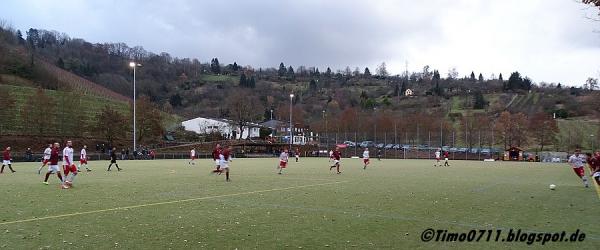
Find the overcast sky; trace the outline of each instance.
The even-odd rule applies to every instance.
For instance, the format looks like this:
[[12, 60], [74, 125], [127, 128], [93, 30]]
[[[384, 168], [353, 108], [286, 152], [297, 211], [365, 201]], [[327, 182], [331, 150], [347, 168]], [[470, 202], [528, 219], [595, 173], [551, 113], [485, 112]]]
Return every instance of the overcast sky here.
[[455, 67], [461, 76], [481, 72], [487, 78], [493, 73], [503, 73], [506, 80], [511, 72], [516, 70], [538, 82], [559, 82], [570, 85], [581, 85], [589, 77], [600, 78], [600, 22], [590, 20], [586, 17], [596, 17], [598, 9], [587, 7], [576, 0], [437, 0], [424, 1], [404, 0], [391, 1], [313, 0], [245, 0], [241, 1], [229, 0], [128, 0], [3, 0], [0, 9], [0, 18], [8, 21], [16, 28], [25, 30], [31, 27], [58, 31], [93, 42], [124, 42], [131, 46], [141, 45], [147, 50], [157, 53], [167, 52], [174, 56], [196, 58], [206, 62], [217, 56], [221, 63], [233, 63], [263, 67], [277, 67], [280, 62], [296, 67], [300, 65], [337, 68], [369, 67], [373, 73], [377, 65], [385, 61], [391, 74], [402, 73], [407, 61], [409, 71], [420, 71], [425, 64], [445, 75], [448, 69]]

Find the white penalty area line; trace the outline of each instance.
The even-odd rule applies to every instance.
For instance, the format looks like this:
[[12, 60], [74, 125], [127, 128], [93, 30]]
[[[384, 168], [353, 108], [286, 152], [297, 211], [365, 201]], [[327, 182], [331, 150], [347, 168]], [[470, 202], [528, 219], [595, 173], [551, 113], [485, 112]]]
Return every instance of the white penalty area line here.
[[140, 208], [154, 206], [187, 202], [212, 199], [219, 198], [237, 196], [252, 194], [263, 193], [278, 191], [283, 191], [292, 189], [296, 189], [320, 186], [339, 184], [349, 182], [347, 181], [337, 181], [335, 182], [323, 183], [317, 184], [305, 185], [271, 189], [245, 192], [202, 197], [178, 200], [152, 203], [128, 206], [97, 210], [73, 213], [58, 215], [49, 216], [27, 219], [12, 221], [5, 222], [1, 222], [0, 225], [7, 225], [44, 220], [61, 218], [89, 214], [100, 213], [114, 211], [127, 210], [136, 208]]

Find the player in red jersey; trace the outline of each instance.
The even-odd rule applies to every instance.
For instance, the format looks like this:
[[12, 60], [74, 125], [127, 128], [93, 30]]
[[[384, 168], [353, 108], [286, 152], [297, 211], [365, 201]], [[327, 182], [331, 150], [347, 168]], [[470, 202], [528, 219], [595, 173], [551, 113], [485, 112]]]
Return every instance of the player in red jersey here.
[[67, 145], [66, 146], [63, 150], [63, 169], [65, 177], [64, 178], [64, 182], [65, 186], [71, 187], [75, 178], [77, 174], [77, 168], [73, 160], [74, 151], [72, 147], [72, 141], [67, 141]]
[[11, 162], [12, 161], [11, 152], [11, 147], [8, 147], [4, 150], [3, 155], [3, 162], [2, 166], [0, 170], [0, 174], [3, 173], [5, 166], [8, 166], [12, 173], [17, 172], [13, 170]]
[[338, 150], [341, 148], [337, 147], [336, 148], [333, 152], [332, 156], [333, 160], [333, 164], [334, 165], [330, 166], [330, 171], [334, 168], [336, 168], [337, 172], [337, 174], [339, 174], [341, 173], [340, 168], [341, 152]]
[[592, 172], [593, 172], [592, 177], [595, 180], [596, 184], [600, 186], [600, 151], [597, 151], [593, 157], [590, 161], [590, 165], [591, 165], [593, 169]]
[[451, 166], [449, 164], [449, 159], [448, 161], [449, 156], [449, 152], [448, 151], [444, 151], [443, 155], [444, 157], [444, 166], [449, 166], [447, 167]]
[[49, 163], [51, 151], [53, 146], [52, 144], [48, 144], [48, 146], [44, 151], [43, 159], [42, 160], [42, 164], [39, 168], [38, 170], [38, 174], [41, 174], [41, 170]]
[[280, 155], [279, 159], [279, 163], [278, 167], [279, 171], [278, 174], [282, 174], [283, 168], [284, 170], [287, 166], [288, 160], [289, 158], [288, 151], [289, 150], [285, 149], [284, 150]]
[[220, 164], [221, 164], [220, 160], [221, 150], [222, 150], [220, 144], [216, 144], [216, 145], [212, 152], [213, 162], [214, 160], [216, 169], [212, 171], [214, 172], [212, 173], [221, 173], [220, 168]]
[[48, 185], [48, 180], [50, 175], [54, 173], [56, 173], [58, 178], [59, 178], [60, 182], [62, 188], [68, 188], [68, 186], [65, 186], [63, 182], [63, 178], [60, 170], [58, 164], [60, 158], [59, 156], [59, 152], [60, 144], [58, 143], [54, 143], [54, 144], [50, 150], [50, 154], [48, 162], [49, 164], [48, 170], [46, 174], [44, 179], [43, 184]]
[[229, 163], [231, 160], [231, 146], [227, 146], [226, 148], [221, 151], [220, 158], [220, 167], [218, 171], [221, 172], [225, 172], [226, 176], [226, 180], [227, 182], [231, 181], [229, 175], [230, 177]]
[[295, 153], [295, 162], [299, 162], [300, 152], [299, 148], [296, 148]]

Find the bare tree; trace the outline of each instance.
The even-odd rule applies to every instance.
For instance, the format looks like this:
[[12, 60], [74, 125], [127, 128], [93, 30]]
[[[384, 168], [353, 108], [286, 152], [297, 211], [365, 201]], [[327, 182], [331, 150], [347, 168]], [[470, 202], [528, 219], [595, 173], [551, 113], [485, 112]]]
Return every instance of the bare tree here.
[[260, 120], [263, 114], [264, 108], [262, 104], [259, 99], [248, 90], [244, 89], [235, 89], [232, 93], [227, 100], [226, 105], [228, 111], [228, 117], [238, 126], [240, 139], [244, 131], [250, 123]]

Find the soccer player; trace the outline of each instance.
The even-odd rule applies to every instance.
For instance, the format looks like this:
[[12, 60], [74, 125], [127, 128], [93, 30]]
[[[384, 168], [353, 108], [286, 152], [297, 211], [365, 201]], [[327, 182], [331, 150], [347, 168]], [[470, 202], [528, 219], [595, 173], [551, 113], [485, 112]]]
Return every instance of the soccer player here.
[[339, 150], [341, 148], [337, 147], [336, 146], [335, 152], [334, 150], [332, 154], [333, 160], [333, 165], [330, 166], [330, 171], [334, 168], [336, 168], [337, 172], [337, 174], [339, 174], [341, 173], [340, 168], [340, 164], [341, 154]]
[[48, 163], [50, 159], [51, 153], [53, 146], [52, 144], [48, 144], [48, 147], [44, 150], [43, 161], [42, 159], [42, 164], [39, 168], [38, 170], [38, 174], [42, 174], [41, 173], [42, 168], [46, 166]]
[[295, 161], [297, 162], [299, 161], [300, 153], [299, 148], [296, 148], [295, 153]]
[[443, 155], [444, 157], [445, 163], [444, 161], [444, 166], [449, 166], [447, 167], [451, 166], [449, 164], [449, 159], [448, 161], [449, 156], [449, 152], [448, 151], [444, 151]]
[[17, 172], [13, 170], [11, 163], [12, 159], [11, 154], [11, 147], [7, 147], [3, 153], [3, 162], [2, 166], [0, 170], [0, 174], [3, 173], [4, 169], [6, 165], [8, 166], [12, 173]]
[[73, 161], [73, 154], [74, 154], [72, 146], [72, 141], [67, 141], [65, 148], [63, 150], [63, 160], [64, 182], [64, 186], [72, 187], [73, 182], [77, 174], [77, 168], [74, 162]]
[[363, 161], [364, 165], [363, 169], [366, 170], [367, 167], [370, 163], [369, 149], [367, 148], [365, 148], [363, 152]]
[[114, 146], [112, 150], [111, 149], [110, 159], [110, 163], [108, 167], [107, 171], [111, 171], [110, 169], [113, 164], [116, 166], [118, 171], [119, 171], [123, 170], [118, 166], [116, 152], [115, 154], [116, 149]]
[[87, 145], [84, 145], [80, 152], [80, 163], [78, 169], [78, 171], [79, 173], [81, 168], [84, 164], [87, 172], [90, 172], [91, 170], [92, 169], [88, 168], [88, 162], [87, 164], [88, 159], [86, 149], [87, 149]]
[[220, 144], [216, 144], [216, 145], [212, 152], [212, 156], [215, 163], [216, 170], [213, 170], [213, 173], [221, 173], [220, 168], [220, 162], [221, 148]]
[[54, 143], [54, 144], [50, 150], [50, 155], [47, 163], [49, 163], [48, 170], [46, 174], [44, 179], [43, 184], [48, 185], [48, 180], [50, 175], [54, 173], [56, 173], [60, 181], [60, 186], [64, 189], [68, 189], [69, 187], [65, 185], [64, 184], [62, 175], [60, 170], [58, 164], [60, 158], [59, 156], [59, 152], [60, 144], [58, 143]]
[[435, 153], [433, 154], [435, 154], [436, 162], [434, 163], [434, 167], [440, 166], [441, 168], [441, 161], [440, 163], [441, 158], [441, 154], [440, 149], [437, 149]]
[[591, 161], [590, 159], [590, 165], [592, 166], [593, 170], [592, 178], [596, 181], [596, 184], [600, 186], [600, 151], [597, 151], [592, 159]]
[[221, 151], [220, 158], [220, 165], [219, 172], [223, 172], [224, 171], [226, 175], [226, 181], [229, 182], [231, 181], [229, 175], [230, 177], [229, 163], [231, 159], [231, 146], [227, 146], [226, 148]]
[[378, 161], [381, 161], [381, 149], [378, 149], [377, 152]]
[[187, 163], [190, 165], [195, 165], [194, 159], [195, 161], [196, 157], [196, 153], [195, 148], [192, 148], [190, 151], [190, 161]]
[[585, 175], [584, 164], [584, 159], [582, 155], [580, 154], [580, 150], [576, 149], [574, 153], [574, 154], [569, 157], [568, 162], [572, 167], [576, 175], [580, 178], [581, 178], [585, 187], [588, 188], [589, 186], [587, 179]]
[[287, 148], [286, 150], [285, 148], [284, 151], [280, 154], [279, 161], [278, 170], [279, 170], [278, 174], [282, 174], [283, 169], [285, 169], [287, 165], [289, 157]]
[[330, 150], [329, 153], [329, 162], [332, 162], [333, 160], [333, 150]]

